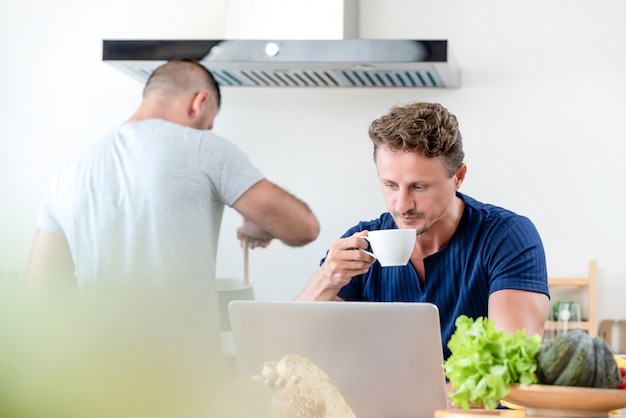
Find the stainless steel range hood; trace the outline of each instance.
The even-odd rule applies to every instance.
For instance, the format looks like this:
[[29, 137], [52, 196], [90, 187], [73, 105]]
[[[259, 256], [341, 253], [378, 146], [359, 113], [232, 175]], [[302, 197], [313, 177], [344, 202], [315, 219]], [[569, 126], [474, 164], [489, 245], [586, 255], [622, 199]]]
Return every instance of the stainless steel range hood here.
[[362, 87], [447, 88], [460, 86], [460, 71], [451, 54], [446, 40], [353, 39], [319, 40], [255, 40], [236, 39], [232, 40], [138, 40], [103, 40], [103, 60], [136, 78], [144, 82], [155, 68], [168, 60], [176, 58], [189, 58], [198, 60], [211, 71], [221, 86], [246, 87]]

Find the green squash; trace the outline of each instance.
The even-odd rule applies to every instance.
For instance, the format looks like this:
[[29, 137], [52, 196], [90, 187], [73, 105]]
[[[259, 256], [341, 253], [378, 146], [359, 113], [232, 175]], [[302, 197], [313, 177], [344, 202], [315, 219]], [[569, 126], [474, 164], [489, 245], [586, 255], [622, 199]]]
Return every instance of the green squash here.
[[598, 336], [593, 338], [596, 356], [596, 366], [593, 387], [613, 389], [618, 388], [622, 378], [620, 374], [619, 367], [615, 359], [614, 354], [604, 339]]
[[549, 341], [541, 346], [536, 358], [537, 364], [537, 377], [540, 383], [545, 384], [553, 384], [569, 364], [569, 360], [573, 358], [574, 353], [580, 341], [589, 335], [581, 330], [575, 329], [559, 336]]
[[562, 372], [553, 383], [554, 385], [565, 386], [570, 386], [591, 387], [594, 381], [596, 365], [595, 349], [593, 339], [587, 334], [583, 332], [585, 336], [581, 336], [572, 357]]
[[621, 379], [618, 367], [613, 354], [607, 343], [600, 337], [591, 338], [586, 331], [579, 329], [574, 329], [561, 335], [541, 346], [536, 358], [537, 364], [537, 378], [541, 384], [568, 386], [608, 388], [618, 388]]

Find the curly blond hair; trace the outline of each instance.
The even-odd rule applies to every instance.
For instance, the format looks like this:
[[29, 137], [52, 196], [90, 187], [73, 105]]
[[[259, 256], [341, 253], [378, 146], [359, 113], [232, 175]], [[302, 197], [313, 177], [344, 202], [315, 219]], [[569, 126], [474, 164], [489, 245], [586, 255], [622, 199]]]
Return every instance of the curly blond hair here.
[[438, 103], [416, 102], [405, 105], [393, 107], [387, 114], [373, 121], [369, 128], [369, 134], [374, 146], [374, 162], [380, 146], [385, 146], [394, 151], [413, 152], [420, 152], [428, 158], [435, 158], [440, 157], [450, 177], [454, 175], [459, 167], [463, 163], [464, 155], [461, 135], [456, 117]]

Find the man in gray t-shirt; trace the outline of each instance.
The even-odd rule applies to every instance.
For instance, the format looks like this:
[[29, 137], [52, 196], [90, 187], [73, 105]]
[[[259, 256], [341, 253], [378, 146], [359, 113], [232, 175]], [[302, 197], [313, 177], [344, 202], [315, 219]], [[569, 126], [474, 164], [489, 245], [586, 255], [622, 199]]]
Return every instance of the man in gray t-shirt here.
[[217, 244], [224, 205], [232, 207], [248, 221], [238, 231], [238, 237], [248, 239], [250, 247], [266, 246], [274, 237], [291, 246], [305, 245], [315, 239], [319, 232], [319, 223], [306, 204], [264, 178], [261, 172], [252, 165], [246, 155], [232, 143], [210, 132], [220, 104], [219, 88], [208, 70], [196, 62], [182, 60], [168, 62], [157, 69], [146, 84], [141, 105], [129, 121], [86, 150], [77, 158], [67, 163], [50, 184], [44, 196], [27, 272], [28, 287], [45, 287], [67, 281], [76, 281], [82, 290], [104, 283], [136, 283], [157, 287], [171, 285], [207, 286], [209, 290], [214, 289]]
[[168, 281], [206, 280], [212, 277], [215, 269], [216, 246], [224, 205], [232, 206], [242, 194], [264, 178], [261, 172], [251, 165], [247, 157], [231, 143], [209, 131], [184, 127], [161, 119], [152, 119], [127, 123], [81, 154], [79, 158], [66, 164], [45, 193], [37, 227], [65, 237], [75, 262], [75, 275], [81, 288], [86, 288], [105, 278], [109, 280], [147, 280], [156, 284]]

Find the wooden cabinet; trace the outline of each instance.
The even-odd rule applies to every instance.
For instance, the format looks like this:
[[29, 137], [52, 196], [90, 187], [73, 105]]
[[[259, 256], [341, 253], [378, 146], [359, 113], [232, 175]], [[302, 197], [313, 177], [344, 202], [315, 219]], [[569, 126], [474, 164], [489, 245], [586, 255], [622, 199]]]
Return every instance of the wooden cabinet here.
[[[581, 313], [581, 322], [572, 322], [572, 328], [577, 327], [581, 328], [588, 332], [590, 336], [595, 337], [598, 333], [597, 298], [597, 260], [589, 260], [588, 273], [586, 277], [549, 277], [548, 282], [552, 296], [551, 303], [556, 302], [555, 294], [561, 289], [567, 289], [576, 292], [583, 301], [584, 308]], [[549, 320], [546, 324], [545, 330], [553, 330], [557, 329], [557, 322]]]

